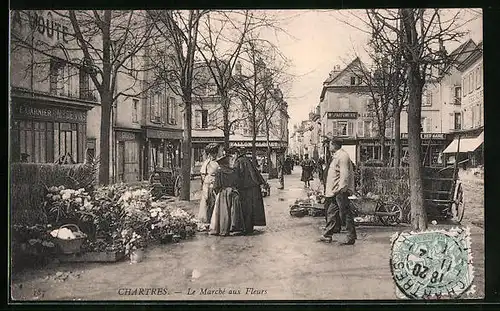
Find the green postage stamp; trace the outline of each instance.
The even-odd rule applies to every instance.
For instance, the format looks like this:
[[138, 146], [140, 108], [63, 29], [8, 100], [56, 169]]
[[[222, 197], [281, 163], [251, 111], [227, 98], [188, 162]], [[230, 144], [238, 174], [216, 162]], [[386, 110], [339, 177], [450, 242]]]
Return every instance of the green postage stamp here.
[[390, 264], [392, 275], [395, 282], [398, 297], [414, 299], [453, 299], [462, 298], [475, 290], [472, 285], [473, 277], [473, 271], [470, 233], [469, 228], [454, 228], [449, 230], [441, 230], [418, 232], [404, 232], [393, 235], [392, 241]]

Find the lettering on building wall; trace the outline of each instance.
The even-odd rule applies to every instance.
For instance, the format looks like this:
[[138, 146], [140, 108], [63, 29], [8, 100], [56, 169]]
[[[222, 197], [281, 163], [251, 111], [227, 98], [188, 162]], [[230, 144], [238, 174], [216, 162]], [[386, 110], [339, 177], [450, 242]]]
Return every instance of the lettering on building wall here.
[[116, 132], [117, 138], [117, 140], [122, 141], [131, 140], [135, 140], [136, 138], [136, 133], [130, 132]]
[[358, 113], [356, 112], [327, 112], [327, 118], [330, 119], [357, 119], [358, 117]]
[[16, 106], [18, 107], [13, 111], [20, 116], [35, 117], [42, 117], [46, 118], [70, 120], [80, 122], [85, 122], [87, 114], [83, 111], [71, 110], [52, 107], [43, 108], [41, 107], [32, 106], [25, 104]]
[[[443, 133], [421, 133], [421, 138], [424, 139], [445, 139], [445, 134]], [[404, 139], [408, 139], [408, 133], [401, 133], [401, 138]]]
[[[61, 41], [65, 43], [69, 43], [69, 38], [70, 36], [68, 27], [54, 20], [52, 12], [48, 11], [45, 15], [40, 11], [29, 11], [31, 12], [23, 11], [14, 11], [12, 18], [12, 25], [21, 28], [29, 26], [29, 29], [34, 31], [51, 40]], [[23, 18], [22, 14], [26, 14], [28, 18]]]

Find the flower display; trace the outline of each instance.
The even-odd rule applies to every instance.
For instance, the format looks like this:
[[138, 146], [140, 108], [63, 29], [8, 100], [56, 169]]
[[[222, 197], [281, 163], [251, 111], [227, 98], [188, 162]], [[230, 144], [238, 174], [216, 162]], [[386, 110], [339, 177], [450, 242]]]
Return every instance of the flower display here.
[[92, 199], [89, 193], [84, 188], [76, 189], [67, 189], [63, 186], [56, 187], [55, 185], [47, 189], [48, 191], [44, 205], [48, 210], [49, 219], [57, 223], [62, 218], [73, 218], [88, 219], [93, 217], [91, 212], [93, 208]]

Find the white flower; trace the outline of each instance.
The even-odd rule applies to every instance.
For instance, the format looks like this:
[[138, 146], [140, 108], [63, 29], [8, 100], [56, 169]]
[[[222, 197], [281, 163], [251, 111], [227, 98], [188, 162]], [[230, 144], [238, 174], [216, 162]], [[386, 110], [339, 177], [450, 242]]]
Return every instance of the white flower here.
[[69, 199], [71, 196], [71, 194], [66, 192], [63, 194], [62, 195], [62, 199], [65, 200]]
[[75, 201], [75, 203], [80, 204], [82, 203], [82, 199], [80, 198], [76, 198]]

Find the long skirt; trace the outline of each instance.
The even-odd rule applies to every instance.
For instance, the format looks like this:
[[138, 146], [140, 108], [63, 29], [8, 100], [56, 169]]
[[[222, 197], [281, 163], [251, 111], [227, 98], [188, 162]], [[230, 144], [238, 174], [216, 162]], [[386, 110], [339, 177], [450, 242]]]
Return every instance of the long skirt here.
[[313, 180], [313, 170], [309, 168], [303, 168], [302, 170], [301, 181], [306, 182], [304, 181], [309, 181]]
[[226, 236], [230, 234], [230, 232], [244, 232], [244, 223], [243, 212], [241, 208], [240, 199], [238, 192], [231, 188], [224, 188], [217, 194], [213, 213], [210, 224], [210, 234]]
[[249, 233], [253, 232], [254, 226], [266, 226], [266, 220], [263, 200], [262, 193], [260, 187], [249, 187], [251, 188], [240, 189], [239, 191], [241, 200], [241, 204], [245, 221], [245, 232]]
[[198, 217], [199, 220], [204, 223], [209, 224], [210, 222], [214, 207], [215, 201], [215, 195], [213, 189], [212, 182], [205, 182], [202, 187], [202, 190], [199, 210]]

